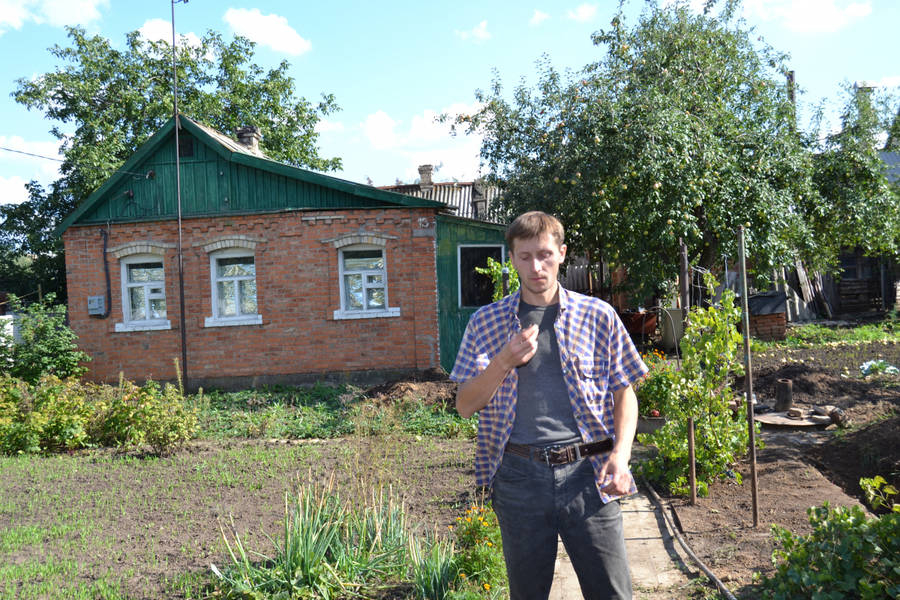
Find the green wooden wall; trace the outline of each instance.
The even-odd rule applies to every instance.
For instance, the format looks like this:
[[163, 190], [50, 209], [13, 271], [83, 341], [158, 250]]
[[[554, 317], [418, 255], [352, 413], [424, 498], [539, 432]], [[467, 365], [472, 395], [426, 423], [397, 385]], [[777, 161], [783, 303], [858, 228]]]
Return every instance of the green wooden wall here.
[[437, 217], [437, 274], [440, 346], [440, 364], [448, 373], [452, 370], [461, 340], [470, 317], [478, 307], [459, 307], [459, 277], [458, 248], [462, 245], [491, 244], [505, 244], [504, 236], [506, 227], [498, 225], [443, 215]]

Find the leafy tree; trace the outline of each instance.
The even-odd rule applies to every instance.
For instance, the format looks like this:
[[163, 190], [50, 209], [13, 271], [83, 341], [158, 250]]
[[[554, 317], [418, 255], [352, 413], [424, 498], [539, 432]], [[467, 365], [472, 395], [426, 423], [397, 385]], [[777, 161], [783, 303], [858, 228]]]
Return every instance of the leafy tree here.
[[[891, 127], [890, 96], [876, 96], [874, 90], [863, 88], [848, 89], [849, 98], [842, 115], [842, 127], [840, 131], [826, 136], [824, 146], [815, 161], [814, 179], [823, 200], [814, 220], [817, 233], [832, 254], [836, 254], [842, 247], [859, 248], [867, 255], [890, 254], [896, 255], [900, 249], [900, 194], [897, 187], [890, 184], [885, 171], [885, 165], [878, 152], [878, 136], [892, 127], [898, 128], [896, 121]], [[892, 143], [894, 133], [889, 133], [888, 144]]]
[[[107, 38], [87, 35], [83, 28], [68, 27], [69, 47], [54, 46], [48, 51], [60, 61], [57, 69], [32, 79], [20, 78], [12, 97], [27, 108], [37, 110], [55, 123], [50, 132], [60, 141], [63, 158], [61, 177], [46, 190], [32, 183], [29, 198], [23, 205], [0, 205], [0, 251], [6, 256], [32, 256], [51, 265], [29, 264], [24, 272], [2, 272], [3, 283], [13, 289], [27, 275], [33, 290], [35, 280], [46, 282], [45, 288], [64, 294], [64, 260], [60, 243], [51, 234], [59, 222], [95, 190], [172, 115], [172, 78], [171, 45], [164, 41], [146, 41], [137, 31], [127, 34], [124, 49], [115, 48]], [[315, 126], [321, 117], [338, 109], [333, 96], [325, 95], [315, 104], [298, 95], [286, 61], [267, 71], [253, 62], [255, 43], [239, 36], [227, 43], [219, 34], [209, 31], [197, 46], [179, 44], [177, 57], [179, 111], [224, 132], [233, 133], [238, 127], [256, 125], [262, 130], [261, 148], [271, 159], [324, 171], [340, 168], [340, 159], [319, 156]]]
[[55, 304], [54, 294], [49, 294], [40, 302], [34, 302], [25, 307], [17, 297], [10, 298], [13, 312], [18, 314], [17, 324], [21, 338], [20, 343], [15, 343], [7, 333], [0, 331], [0, 375], [6, 374], [30, 383], [36, 383], [42, 376], [51, 375], [61, 378], [72, 376], [79, 377], [87, 370], [81, 363], [91, 360], [89, 356], [77, 349], [76, 340], [77, 336], [66, 324], [66, 306]]
[[476, 92], [483, 109], [457, 120], [457, 128], [484, 133], [482, 156], [494, 180], [506, 190], [499, 209], [503, 217], [531, 209], [542, 209], [560, 216], [567, 225], [572, 249], [627, 267], [631, 284], [648, 294], [677, 273], [679, 236], [688, 244], [691, 262], [709, 268], [721, 263], [722, 255], [737, 256], [735, 228], [748, 223], [748, 242], [756, 273], [768, 273], [771, 266], [788, 262], [798, 250], [815, 266], [823, 263], [805, 220], [806, 203], [816, 206], [817, 198], [811, 179], [811, 155], [794, 129], [794, 113], [785, 88], [785, 57], [755, 38], [734, 16], [739, 3], [730, 1], [717, 16], [694, 13], [683, 1], [662, 7], [650, 2], [634, 27], [626, 27], [623, 9], [613, 19], [609, 29], [594, 34], [593, 40], [606, 54], [577, 73], [563, 76], [542, 61], [540, 79], [534, 89], [520, 84], [507, 102], [499, 78], [489, 92]]

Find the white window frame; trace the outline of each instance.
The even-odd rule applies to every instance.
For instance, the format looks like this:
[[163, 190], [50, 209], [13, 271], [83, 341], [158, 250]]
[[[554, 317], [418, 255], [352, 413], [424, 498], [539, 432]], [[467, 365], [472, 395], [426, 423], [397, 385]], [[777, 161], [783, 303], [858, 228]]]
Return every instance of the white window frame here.
[[[163, 279], [158, 285], [162, 289], [161, 298], [166, 301], [165, 274], [165, 263], [163, 255], [147, 253], [140, 253], [126, 256], [120, 259], [120, 277], [122, 310], [123, 320], [115, 324], [115, 332], [160, 330], [171, 329], [171, 322], [168, 318], [162, 319], [152, 319], [132, 320], [129, 287], [143, 286], [147, 291], [145, 303], [153, 299], [159, 299], [160, 295], [151, 296], [150, 290], [151, 284], [129, 284], [128, 277], [128, 269], [130, 265], [141, 263], [159, 263], [163, 270]], [[168, 312], [168, 301], [166, 307]]]
[[461, 256], [463, 248], [495, 248], [499, 247], [501, 251], [501, 263], [505, 263], [507, 259], [505, 251], [506, 249], [505, 244], [499, 243], [487, 243], [483, 244], [459, 244], [457, 247], [457, 275], [458, 279], [457, 283], [458, 299], [458, 308], [477, 308], [472, 306], [464, 306], [462, 302], [462, 265]]
[[[346, 319], [356, 319], [373, 318], [396, 317], [400, 315], [400, 307], [391, 307], [389, 302], [388, 267], [386, 247], [381, 245], [367, 244], [353, 244], [340, 247], [338, 251], [338, 268], [340, 292], [340, 308], [334, 311], [333, 315], [335, 320]], [[376, 250], [381, 252], [384, 264], [383, 269], [358, 271], [363, 275], [364, 289], [367, 275], [378, 274], [382, 276], [385, 301], [385, 307], [381, 309], [367, 309], [364, 305], [362, 309], [355, 310], [345, 309], [347, 297], [345, 286], [344, 251], [365, 251], [367, 250]], [[350, 271], [355, 274], [357, 271]]]
[[[256, 325], [262, 325], [262, 316], [259, 312], [259, 294], [258, 271], [254, 277], [257, 287], [257, 313], [251, 314], [241, 314], [231, 317], [219, 317], [218, 301], [218, 281], [216, 263], [218, 259], [227, 258], [253, 258], [255, 271], [255, 251], [240, 247], [234, 247], [209, 253], [209, 257], [211, 293], [211, 302], [212, 316], [205, 318], [204, 327]], [[240, 311], [239, 286], [236, 286], [236, 305]], [[236, 281], [237, 279], [228, 278]]]

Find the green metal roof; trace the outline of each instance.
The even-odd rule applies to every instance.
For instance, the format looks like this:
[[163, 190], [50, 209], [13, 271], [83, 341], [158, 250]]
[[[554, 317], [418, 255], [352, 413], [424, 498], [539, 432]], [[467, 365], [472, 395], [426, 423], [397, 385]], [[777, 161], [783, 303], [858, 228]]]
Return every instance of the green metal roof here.
[[[271, 160], [213, 129], [182, 115], [178, 119], [181, 125], [180, 136], [196, 140], [194, 158], [181, 158], [182, 217], [248, 214], [305, 209], [389, 208], [410, 207], [444, 209], [449, 208], [445, 203], [414, 197], [344, 180]], [[56, 231], [59, 236], [72, 225], [177, 219], [175, 180], [174, 117], [142, 145], [116, 172], [61, 223]]]

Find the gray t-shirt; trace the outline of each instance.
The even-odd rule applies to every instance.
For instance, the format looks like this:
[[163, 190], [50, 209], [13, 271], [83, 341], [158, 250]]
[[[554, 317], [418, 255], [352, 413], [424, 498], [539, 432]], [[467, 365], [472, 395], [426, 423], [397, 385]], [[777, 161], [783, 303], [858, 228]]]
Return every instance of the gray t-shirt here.
[[574, 418], [561, 366], [558, 343], [554, 327], [559, 310], [559, 303], [546, 306], [534, 306], [519, 300], [519, 319], [523, 330], [536, 322], [539, 327], [537, 352], [528, 363], [517, 368], [518, 378], [518, 387], [514, 426], [509, 441], [515, 443], [542, 446], [580, 442], [581, 436]]

